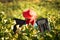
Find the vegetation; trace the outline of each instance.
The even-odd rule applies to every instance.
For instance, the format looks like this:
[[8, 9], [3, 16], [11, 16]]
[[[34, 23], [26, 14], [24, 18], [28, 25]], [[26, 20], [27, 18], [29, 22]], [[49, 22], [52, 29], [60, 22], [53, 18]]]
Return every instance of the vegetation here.
[[[60, 1], [39, 1], [38, 3], [27, 1], [29, 2], [25, 1], [20, 2], [22, 1], [12, 1], [14, 2], [11, 2], [7, 3], [9, 2], [5, 3], [1, 3], [0, 1], [0, 40], [60, 40]], [[47, 18], [49, 22], [51, 29], [51, 31], [49, 32], [44, 32], [44, 36], [43, 37], [41, 32], [39, 32], [39, 30], [34, 29], [31, 25], [25, 26], [27, 25], [23, 25], [20, 31], [17, 30], [18, 34], [14, 34], [12, 30], [13, 28], [11, 27], [13, 27], [15, 23], [13, 19], [13, 18], [17, 18], [25, 20], [24, 19], [24, 17], [22, 15], [23, 10], [28, 9], [28, 8], [33, 9], [35, 12], [36, 10], [36, 14], [37, 12], [38, 18], [36, 19], [40, 19], [42, 17]]]

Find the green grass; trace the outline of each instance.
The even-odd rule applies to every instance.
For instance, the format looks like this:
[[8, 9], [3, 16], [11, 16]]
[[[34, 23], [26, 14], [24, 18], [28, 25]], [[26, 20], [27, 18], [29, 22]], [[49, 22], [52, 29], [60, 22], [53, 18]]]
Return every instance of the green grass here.
[[[50, 3], [50, 2], [41, 2], [36, 4], [31, 2], [25, 2], [24, 0], [23, 2], [10, 2], [10, 3], [5, 3], [5, 4], [0, 2], [0, 40], [3, 40], [4, 39], [4, 40], [13, 40], [14, 39], [14, 40], [60, 40], [60, 8], [58, 7], [60, 5], [60, 2], [59, 5], [56, 5], [56, 2], [52, 2]], [[15, 24], [13, 18], [19, 18], [19, 19], [24, 19], [24, 17], [22, 15], [23, 10], [30, 8], [30, 9], [34, 10], [37, 14], [38, 15], [38, 18], [37, 19], [40, 19], [41, 17], [47, 18], [49, 20], [50, 26], [52, 28], [51, 32], [48, 33], [47, 31], [44, 37], [41, 35], [41, 32], [38, 32], [39, 30], [36, 30], [32, 26], [28, 25], [29, 28], [26, 27], [23, 25], [22, 30], [17, 32], [19, 32], [19, 34], [14, 34], [12, 30], [11, 27], [13, 27], [13, 25]], [[32, 30], [30, 31], [30, 29]], [[37, 33], [35, 34], [35, 32]], [[58, 34], [58, 36], [56, 36]], [[25, 27], [25, 28], [24, 28]], [[32, 28], [32, 29], [31, 29]]]

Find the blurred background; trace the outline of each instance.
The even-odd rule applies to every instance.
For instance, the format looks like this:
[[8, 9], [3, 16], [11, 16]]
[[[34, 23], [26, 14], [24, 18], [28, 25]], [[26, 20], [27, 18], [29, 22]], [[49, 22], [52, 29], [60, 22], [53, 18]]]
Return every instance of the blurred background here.
[[[60, 0], [0, 0], [0, 40], [60, 40]], [[22, 19], [24, 20], [24, 16], [23, 18], [22, 13], [24, 9], [28, 9], [28, 8], [32, 9], [37, 13], [38, 17], [37, 19], [40, 19], [41, 17], [46, 18], [48, 18], [49, 23], [51, 28], [51, 32], [43, 32], [45, 33], [44, 37], [40, 34], [42, 33], [37, 31], [40, 31], [35, 29], [30, 25], [29, 26], [28, 24], [29, 28], [25, 27], [22, 27], [21, 31], [17, 31], [20, 33], [18, 34], [14, 34], [12, 30], [13, 30], [13, 27], [15, 23], [13, 19], [13, 18], [17, 18]], [[25, 26], [24, 24], [23, 26]]]

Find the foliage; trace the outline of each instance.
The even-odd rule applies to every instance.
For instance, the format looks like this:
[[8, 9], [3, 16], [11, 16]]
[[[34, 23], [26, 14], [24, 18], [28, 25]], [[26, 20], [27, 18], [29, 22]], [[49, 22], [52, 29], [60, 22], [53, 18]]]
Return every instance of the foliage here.
[[[18, 1], [17, 2], [14, 1], [14, 2], [10, 2], [10, 3], [2, 3], [0, 2], [0, 40], [60, 40], [60, 7], [59, 6], [60, 6], [60, 3], [55, 1], [54, 2], [48, 2], [46, 1], [45, 2], [43, 1], [43, 2], [39, 2], [39, 3], [32, 3], [32, 2], [22, 1], [22, 2]], [[38, 16], [38, 18], [37, 19], [40, 19], [41, 17], [47, 18], [49, 22], [51, 28], [51, 31], [50, 32], [44, 32], [44, 35], [43, 36], [41, 32], [39, 32], [39, 30], [34, 29], [31, 25], [26, 26], [26, 25], [23, 25], [22, 27], [21, 30], [19, 29], [17, 30], [18, 34], [14, 34], [12, 30], [13, 28], [12, 27], [14, 26], [15, 23], [14, 22], [13, 18], [19, 18], [19, 19], [24, 19], [24, 17], [22, 16], [22, 13], [24, 9], [28, 9], [29, 8], [37, 12], [36, 12]], [[19, 30], [20, 30], [20, 31]]]

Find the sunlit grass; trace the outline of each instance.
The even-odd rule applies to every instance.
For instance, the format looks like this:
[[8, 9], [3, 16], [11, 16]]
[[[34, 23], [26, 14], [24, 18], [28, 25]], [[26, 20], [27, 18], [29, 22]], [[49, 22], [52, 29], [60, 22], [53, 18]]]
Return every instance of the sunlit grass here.
[[[20, 1], [19, 2], [11, 2], [11, 3], [6, 3], [6, 4], [0, 3], [0, 39], [3, 40], [5, 38], [6, 40], [18, 40], [19, 39], [19, 40], [26, 40], [27, 39], [27, 40], [35, 40], [36, 39], [36, 40], [44, 40], [45, 38], [46, 40], [54, 40], [56, 36], [56, 39], [57, 39], [57, 36], [56, 35], [58, 33], [59, 36], [58, 36], [59, 39], [58, 40], [60, 39], [60, 33], [59, 33], [60, 32], [60, 10], [59, 11], [57, 7], [55, 7], [56, 5], [54, 3], [50, 3], [48, 2], [47, 4], [46, 2], [37, 3], [37, 4], [31, 2], [25, 2], [25, 1], [24, 2], [20, 2]], [[45, 34], [44, 37], [41, 35], [43, 33], [39, 32], [39, 30], [34, 29], [32, 26], [29, 25], [27, 26], [26, 25], [23, 25], [20, 29], [17, 30], [17, 32], [18, 34], [14, 34], [12, 29], [15, 23], [14, 21], [13, 18], [19, 18], [19, 19], [23, 19], [24, 20], [24, 17], [23, 16], [22, 13], [24, 9], [28, 9], [28, 8], [33, 9], [37, 14], [38, 15], [38, 18], [37, 19], [40, 19], [41, 17], [47, 18], [49, 20], [50, 26], [52, 29], [51, 29], [51, 32]], [[19, 31], [19, 30], [21, 30]], [[54, 7], [53, 7], [54, 6]], [[12, 28], [11, 28], [12, 27]], [[57, 31], [56, 31], [57, 30]]]

